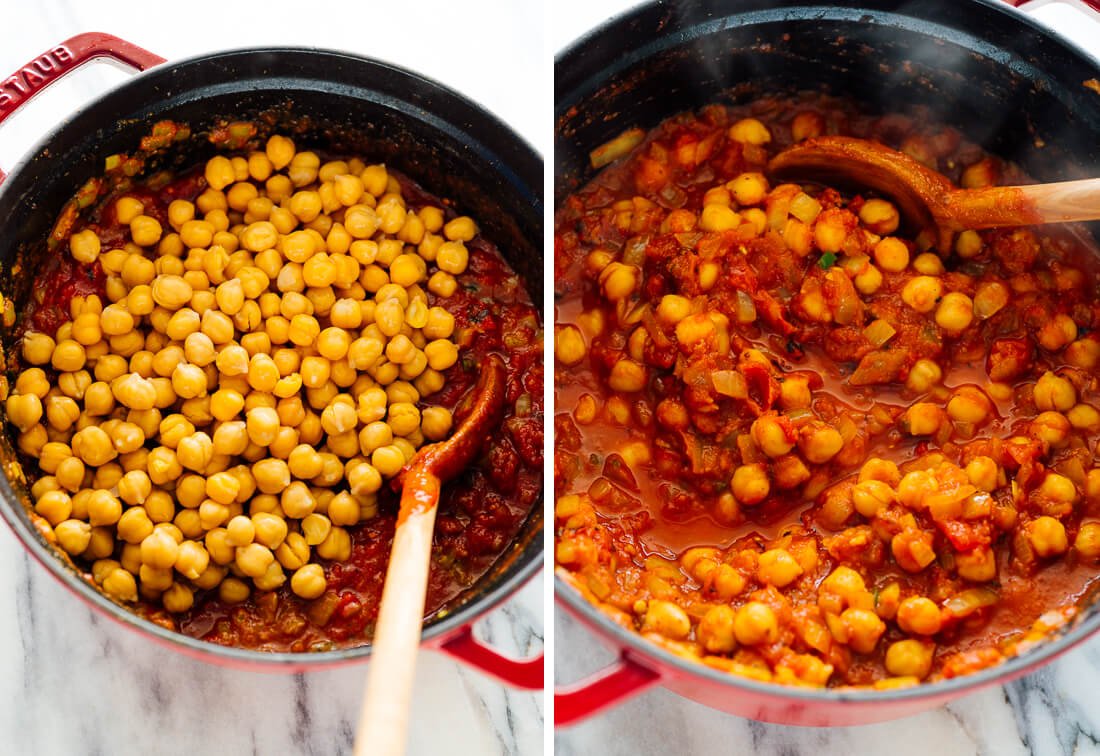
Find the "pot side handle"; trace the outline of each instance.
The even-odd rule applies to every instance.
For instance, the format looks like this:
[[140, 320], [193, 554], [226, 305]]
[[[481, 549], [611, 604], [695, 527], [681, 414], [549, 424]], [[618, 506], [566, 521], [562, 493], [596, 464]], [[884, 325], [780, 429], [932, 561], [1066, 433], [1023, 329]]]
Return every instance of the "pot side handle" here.
[[[0, 82], [0, 123], [10, 117], [35, 96], [56, 81], [85, 63], [97, 58], [107, 58], [140, 71], [164, 63], [165, 59], [131, 43], [111, 35], [98, 32], [87, 32], [75, 36], [55, 46], [33, 59]], [[0, 169], [0, 182], [7, 176]]]
[[489, 645], [478, 639], [474, 634], [472, 628], [468, 626], [438, 646], [438, 650], [451, 656], [515, 688], [530, 690], [542, 690], [544, 686], [544, 657], [542, 652], [524, 659], [518, 659], [502, 654]]
[[[1003, 0], [1014, 8], [1046, 24], [1056, 31], [1064, 35], [1088, 51], [1092, 53], [1092, 42], [1095, 42], [1095, 35], [1100, 28], [1100, 0]], [[1078, 23], [1083, 23], [1092, 31], [1076, 29]]]
[[619, 659], [586, 678], [571, 684], [556, 687], [554, 697], [554, 727], [565, 727], [573, 725], [639, 694], [661, 682], [661, 674], [622, 655]]

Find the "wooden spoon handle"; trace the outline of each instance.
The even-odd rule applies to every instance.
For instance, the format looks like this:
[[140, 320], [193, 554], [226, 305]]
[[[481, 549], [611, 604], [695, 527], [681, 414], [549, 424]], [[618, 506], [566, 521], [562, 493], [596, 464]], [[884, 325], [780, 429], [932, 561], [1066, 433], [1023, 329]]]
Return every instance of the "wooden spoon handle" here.
[[1073, 181], [1033, 185], [954, 190], [947, 195], [941, 215], [950, 219], [956, 230], [1084, 221], [1100, 219], [1100, 179], [1086, 179]]
[[1100, 219], [1100, 179], [1085, 179], [1081, 180], [1018, 187], [1032, 205], [1043, 223], [1087, 221]]
[[[373, 644], [364, 699], [354, 751], [355, 756], [400, 756], [405, 752], [412, 687], [423, 619], [434, 523], [440, 487], [439, 479], [420, 468], [415, 468], [406, 475], [401, 504], [401, 518], [395, 533]], [[416, 500], [406, 503], [407, 496]]]
[[442, 483], [458, 475], [469, 463], [499, 418], [505, 394], [506, 374], [504, 362], [492, 354], [481, 367], [474, 406], [455, 432], [446, 440], [422, 448], [405, 469], [401, 478], [402, 492], [396, 530], [385, 579], [354, 751], [354, 756], [401, 756], [405, 751], [412, 688], [421, 633], [429, 572], [433, 530]]

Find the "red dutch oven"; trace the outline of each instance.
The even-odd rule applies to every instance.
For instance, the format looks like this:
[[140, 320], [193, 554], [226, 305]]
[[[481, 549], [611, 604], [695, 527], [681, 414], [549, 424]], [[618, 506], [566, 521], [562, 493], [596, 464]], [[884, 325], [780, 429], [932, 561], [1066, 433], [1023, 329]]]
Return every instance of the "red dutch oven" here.
[[[935, 120], [952, 125], [992, 153], [1015, 161], [1040, 182], [1100, 175], [1100, 93], [1091, 88], [1100, 77], [1098, 60], [999, 0], [933, 0], [918, 3], [877, 0], [843, 3], [827, 0], [682, 0], [646, 4], [615, 18], [581, 38], [556, 58], [555, 204], [593, 177], [588, 152], [631, 127], [652, 128], [669, 116], [713, 102], [748, 99], [768, 93], [814, 90], [855, 97], [875, 112], [892, 112], [913, 104], [927, 106]], [[614, 622], [559, 576], [554, 582], [558, 603], [621, 654], [614, 663], [579, 682], [556, 689], [555, 724], [569, 726], [658, 684], [714, 708], [761, 721], [795, 725], [840, 726], [871, 723], [914, 714], [990, 685], [1004, 684], [1052, 660], [1100, 629], [1100, 612], [1093, 603], [1065, 631], [1016, 658], [968, 676], [898, 690], [814, 690], [756, 682], [680, 658]], [[1090, 224], [1095, 238], [1100, 225]]]
[[[505, 124], [458, 93], [424, 77], [388, 64], [341, 52], [299, 48], [267, 48], [220, 52], [172, 62], [107, 34], [87, 33], [71, 38], [29, 62], [0, 85], [0, 123], [40, 91], [87, 61], [104, 57], [141, 73], [77, 112], [45, 138], [6, 175], [0, 170], [0, 215], [7, 222], [0, 243], [0, 263], [6, 271], [19, 254], [28, 262], [45, 253], [45, 241], [62, 207], [88, 179], [102, 174], [105, 157], [134, 150], [155, 122], [166, 119], [187, 123], [196, 135], [223, 119], [277, 118], [293, 126], [296, 141], [391, 164], [437, 195], [455, 199], [457, 206], [474, 217], [523, 280], [534, 302], [542, 301], [543, 165], [541, 157]], [[508, 658], [477, 639], [472, 630], [477, 619], [520, 589], [543, 565], [542, 502], [540, 497], [513, 543], [483, 578], [424, 628], [424, 643], [517, 688], [543, 688], [542, 654], [526, 659]], [[78, 597], [124, 626], [198, 659], [255, 670], [295, 672], [367, 659], [371, 646], [316, 653], [269, 653], [215, 645], [180, 634], [143, 619], [100, 593], [88, 579], [60, 558], [38, 535], [26, 514], [30, 495], [20, 475], [8, 474], [0, 482], [0, 514], [31, 555]], [[156, 167], [194, 165], [214, 155], [212, 146], [199, 136], [175, 144]], [[33, 275], [4, 283], [20, 308], [35, 285]], [[0, 460], [14, 460], [12, 439], [0, 435]]]

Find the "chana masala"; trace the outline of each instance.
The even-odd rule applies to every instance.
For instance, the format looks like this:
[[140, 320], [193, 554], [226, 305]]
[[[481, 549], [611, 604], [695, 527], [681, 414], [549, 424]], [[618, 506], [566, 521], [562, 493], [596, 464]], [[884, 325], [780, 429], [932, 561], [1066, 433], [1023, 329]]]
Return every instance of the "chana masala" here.
[[[215, 643], [267, 651], [320, 651], [368, 643], [373, 631], [395, 525], [399, 474], [420, 446], [445, 438], [470, 409], [480, 364], [499, 353], [506, 364], [505, 407], [500, 429], [484, 442], [474, 464], [444, 489], [437, 521], [426, 609], [429, 616], [445, 611], [485, 574], [516, 536], [541, 493], [543, 372], [540, 317], [520, 280], [471, 219], [385, 166], [353, 157], [324, 157], [277, 133], [263, 141], [243, 122], [210, 134], [223, 151], [193, 170], [128, 181], [142, 166], [124, 155], [106, 161], [116, 180], [110, 191], [94, 183], [62, 212], [28, 310], [16, 327], [15, 369], [4, 403], [30, 485], [35, 525], [109, 596], [164, 626]], [[177, 124], [159, 124], [153, 134], [166, 143], [187, 135]]]
[[1028, 181], [1016, 167], [991, 156], [921, 113], [869, 116], [847, 101], [804, 95], [711, 106], [671, 118], [650, 132], [630, 131], [592, 154], [594, 165], [613, 163], [558, 207], [555, 226], [555, 552], [558, 574], [620, 623], [680, 655], [740, 676], [797, 685], [891, 687], [964, 675], [1022, 652], [1071, 620], [1092, 589], [1100, 556], [1100, 472], [1093, 455], [1100, 431], [1098, 376], [1100, 310], [1091, 242], [1070, 229], [1009, 228], [958, 234], [940, 255], [927, 234], [907, 234], [891, 202], [825, 187], [770, 183], [763, 173], [769, 158], [792, 143], [825, 133], [878, 139], [969, 187]]

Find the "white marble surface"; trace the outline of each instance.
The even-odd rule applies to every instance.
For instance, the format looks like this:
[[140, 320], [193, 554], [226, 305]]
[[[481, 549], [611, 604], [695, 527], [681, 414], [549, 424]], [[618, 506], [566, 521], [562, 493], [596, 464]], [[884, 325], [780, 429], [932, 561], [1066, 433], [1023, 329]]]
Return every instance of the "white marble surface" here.
[[[888, 723], [850, 728], [816, 729], [763, 724], [725, 714], [657, 688], [581, 725], [556, 733], [555, 751], [558, 756], [580, 756], [597, 752], [603, 756], [635, 756], [726, 753], [766, 756], [889, 754], [893, 756], [951, 756], [970, 754], [997, 756], [1076, 754], [1100, 754], [1100, 638], [1095, 638], [1046, 668], [1007, 686], [984, 691], [927, 713]], [[576, 681], [613, 660], [615, 655], [595, 640], [588, 630], [560, 611], [555, 612], [555, 675], [559, 683]], [[553, 27], [555, 51], [586, 30], [635, 3], [620, 0], [557, 0]], [[1075, 7], [1045, 2], [1035, 12], [1038, 18], [1062, 30], [1086, 49], [1100, 50], [1100, 27]]]
[[[26, 555], [5, 526], [0, 526], [0, 732], [0, 755], [227, 754], [336, 754], [349, 752], [361, 698], [365, 665], [292, 677], [232, 671], [189, 659], [122, 629], [87, 609]], [[542, 41], [543, 8], [538, 2], [392, 3], [212, 2], [161, 3], [0, 0], [0, 77], [70, 36], [85, 31], [107, 31], [173, 60], [211, 50], [267, 44], [305, 45], [349, 50], [414, 68], [475, 98], [512, 125], [545, 154], [549, 147], [549, 105], [537, 85], [547, 70]], [[466, 756], [541, 754], [543, 746], [542, 694], [514, 692], [444, 657], [425, 652], [419, 664], [409, 753]], [[0, 167], [7, 168], [57, 122], [103, 89], [125, 79], [128, 75], [109, 66], [92, 65], [48, 91], [0, 129]], [[507, 653], [529, 654], [542, 648], [543, 582], [541, 575], [480, 624], [483, 635]]]

